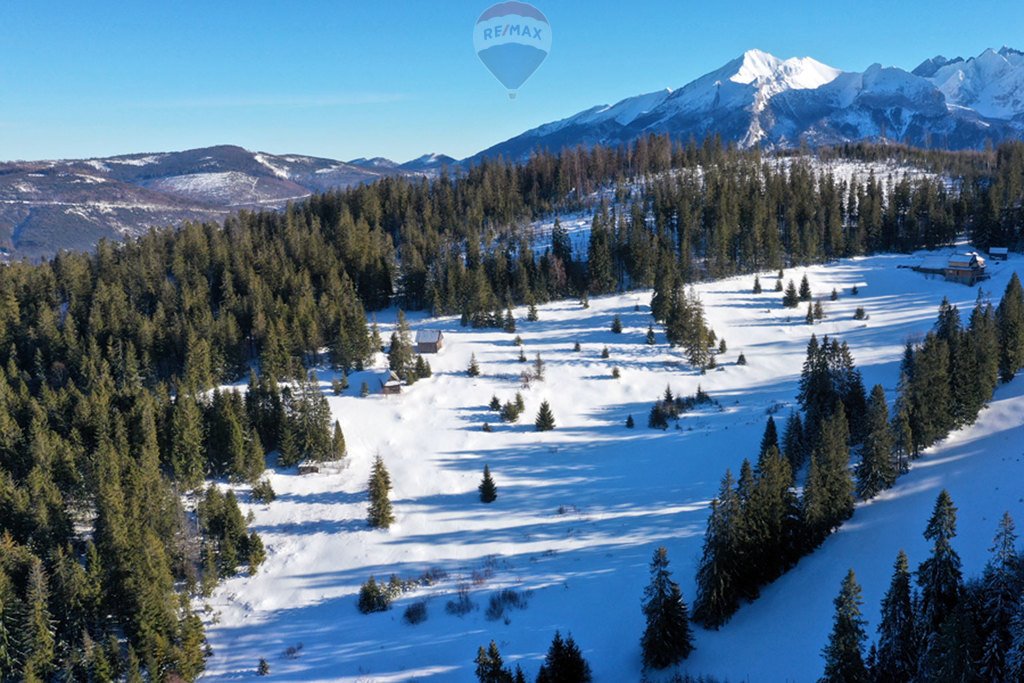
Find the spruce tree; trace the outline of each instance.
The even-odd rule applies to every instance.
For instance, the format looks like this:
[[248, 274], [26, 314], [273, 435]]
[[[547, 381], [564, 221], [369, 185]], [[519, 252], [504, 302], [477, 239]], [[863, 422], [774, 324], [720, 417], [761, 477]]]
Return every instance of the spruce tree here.
[[632, 414], [628, 415], [625, 424], [626, 428], [631, 429], [635, 428], [635, 423]]
[[617, 334], [621, 334], [623, 329], [621, 320], [620, 315], [616, 314], [613, 319], [611, 326], [611, 332]]
[[490, 473], [489, 466], [485, 465], [484, 467], [482, 480], [478, 488], [480, 499], [482, 503], [491, 503], [495, 501], [497, 497], [497, 488]]
[[758, 275], [755, 275], [755, 278], [753, 288], [753, 294], [762, 294], [762, 286]]
[[391, 485], [390, 476], [384, 464], [382, 457], [378, 454], [375, 458], [368, 484], [369, 501], [367, 520], [370, 527], [375, 528], [387, 529], [394, 521], [394, 516], [389, 496]]
[[476, 377], [480, 375], [480, 370], [479, 366], [475, 357], [475, 353], [472, 353], [470, 363], [467, 369], [467, 375], [470, 377]]
[[991, 551], [993, 555], [984, 570], [981, 583], [981, 590], [983, 617], [983, 650], [979, 671], [985, 680], [1011, 680], [1007, 673], [1006, 654], [1011, 648], [1011, 624], [1024, 588], [1024, 564], [1016, 549], [1016, 537], [1014, 521], [1008, 512], [1004, 514], [1000, 521]]
[[889, 588], [883, 599], [881, 606], [881, 618], [878, 628], [878, 638], [876, 662], [872, 672], [877, 680], [891, 681], [895, 683], [909, 683], [916, 673], [919, 656], [909, 563], [906, 554], [901, 550], [898, 554]]
[[785, 456], [794, 472], [802, 468], [806, 458], [806, 449], [804, 435], [803, 424], [798, 412], [792, 411], [788, 417], [783, 435], [782, 450]]
[[1010, 625], [1010, 646], [1005, 655], [1007, 680], [1019, 681], [1024, 679], [1024, 598], [1018, 603]]
[[864, 628], [865, 621], [862, 617], [860, 607], [862, 603], [861, 589], [851, 568], [843, 581], [840, 592], [834, 602], [835, 610], [832, 631], [827, 644], [822, 653], [825, 660], [825, 668], [823, 676], [818, 680], [822, 683], [867, 683], [871, 680], [864, 661], [864, 643], [866, 639]]
[[793, 280], [790, 280], [786, 287], [782, 302], [784, 307], [789, 308], [796, 308], [800, 302], [800, 298]]
[[799, 300], [802, 302], [808, 302], [812, 299], [812, 294], [807, 276], [805, 273], [802, 278], [799, 290]]
[[339, 460], [345, 457], [347, 453], [347, 449], [343, 433], [339, 422], [335, 420], [332, 438], [332, 459], [337, 459]]
[[662, 670], [688, 657], [693, 647], [688, 611], [678, 584], [672, 580], [668, 567], [669, 561], [665, 547], [659, 547], [654, 553], [651, 563], [651, 581], [645, 590], [642, 608], [646, 619], [646, 627], [641, 640], [644, 666]]
[[884, 390], [881, 385], [875, 385], [872, 390], [867, 417], [867, 435], [861, 450], [861, 460], [857, 469], [857, 493], [860, 498], [866, 500], [872, 498], [881, 491], [890, 487], [895, 483], [897, 473], [893, 459], [893, 437], [889, 422], [888, 409]]
[[764, 457], [768, 453], [769, 449], [774, 448], [778, 451], [779, 447], [778, 435], [775, 423], [773, 417], [769, 415], [761, 441], [759, 453], [759, 459]]
[[697, 592], [694, 604], [694, 621], [708, 628], [717, 629], [727, 621], [739, 606], [739, 589], [737, 585], [737, 574], [740, 569], [737, 559], [738, 537], [741, 520], [740, 500], [734, 488], [734, 479], [728, 469], [720, 485], [718, 497], [711, 502], [711, 513], [708, 519], [704, 540], [702, 554], [697, 573]]
[[486, 651], [482, 646], [478, 648], [477, 658], [473, 661], [476, 665], [475, 673], [479, 683], [512, 683], [514, 677], [504, 666], [497, 644], [492, 639]]
[[941, 634], [944, 623], [959, 603], [962, 587], [961, 560], [951, 544], [952, 539], [956, 534], [956, 509], [948, 492], [944, 489], [938, 496], [924, 535], [925, 539], [932, 542], [931, 556], [921, 564], [917, 571], [917, 580], [921, 590], [921, 616], [924, 633], [934, 640]]
[[49, 590], [46, 575], [41, 561], [33, 557], [29, 569], [22, 619], [18, 626], [18, 645], [16, 649], [20, 655], [23, 680], [46, 681], [54, 670], [55, 650], [55, 641], [54, 622], [49, 609]]
[[548, 401], [543, 401], [540, 407], [535, 420], [535, 431], [549, 431], [555, 429], [555, 420]]
[[560, 634], [557, 630], [537, 676], [536, 683], [591, 683], [592, 675], [590, 667], [570, 634], [564, 641]]
[[1017, 371], [1024, 366], [1024, 291], [1016, 272], [1014, 272], [1005, 290], [996, 312], [999, 342], [999, 377], [1005, 382], [1012, 380]]
[[193, 396], [186, 394], [177, 396], [172, 410], [170, 444], [172, 469], [176, 479], [184, 489], [194, 489], [201, 485], [203, 477], [203, 462], [204, 440], [202, 416], [198, 403]]
[[648, 329], [646, 334], [645, 341], [647, 345], [654, 345], [656, 342], [656, 337], [652, 324]]

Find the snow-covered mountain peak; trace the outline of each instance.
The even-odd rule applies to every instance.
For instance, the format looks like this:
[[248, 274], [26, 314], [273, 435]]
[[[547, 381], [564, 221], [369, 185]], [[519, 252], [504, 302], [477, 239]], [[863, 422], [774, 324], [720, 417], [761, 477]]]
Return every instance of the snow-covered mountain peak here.
[[753, 49], [744, 53], [740, 59], [739, 70], [729, 79], [735, 83], [763, 85], [772, 84], [774, 90], [780, 91], [792, 89], [813, 89], [832, 81], [842, 72], [809, 57], [782, 60], [761, 50]]
[[1002, 119], [1011, 119], [1024, 112], [1024, 53], [1004, 46], [999, 51], [989, 48], [976, 57], [946, 64], [927, 77], [944, 95], [949, 105], [971, 108], [984, 116]]

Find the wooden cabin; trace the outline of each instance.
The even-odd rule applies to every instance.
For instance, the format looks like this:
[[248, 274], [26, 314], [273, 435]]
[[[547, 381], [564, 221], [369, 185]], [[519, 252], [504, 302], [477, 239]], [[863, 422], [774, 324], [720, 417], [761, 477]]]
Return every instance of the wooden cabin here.
[[416, 336], [416, 352], [420, 354], [434, 354], [439, 352], [443, 346], [444, 339], [443, 334], [440, 330], [418, 330]]
[[308, 461], [304, 461], [298, 464], [298, 475], [306, 475], [319, 473], [320, 469], [318, 464]]
[[987, 277], [985, 259], [975, 252], [962, 253], [949, 257], [945, 270], [945, 276], [947, 280], [954, 281], [972, 286]]
[[1008, 247], [990, 247], [988, 250], [989, 255], [992, 260], [1004, 261], [1008, 260]]
[[396, 395], [401, 393], [402, 387], [402, 383], [400, 379], [394, 372], [389, 370], [378, 375], [378, 380], [380, 392], [384, 395]]

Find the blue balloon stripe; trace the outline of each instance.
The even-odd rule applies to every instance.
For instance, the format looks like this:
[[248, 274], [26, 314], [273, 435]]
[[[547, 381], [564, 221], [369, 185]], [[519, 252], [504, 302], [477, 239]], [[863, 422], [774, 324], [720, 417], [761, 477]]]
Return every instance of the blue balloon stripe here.
[[516, 43], [507, 43], [482, 50], [477, 54], [483, 62], [502, 84], [509, 90], [517, 90], [533, 73], [546, 58], [547, 52], [528, 45]]

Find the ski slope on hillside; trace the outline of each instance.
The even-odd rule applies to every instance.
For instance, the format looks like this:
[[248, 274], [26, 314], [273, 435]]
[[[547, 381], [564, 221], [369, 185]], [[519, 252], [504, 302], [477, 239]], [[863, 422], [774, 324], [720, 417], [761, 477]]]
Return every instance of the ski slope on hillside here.
[[[539, 322], [525, 322], [525, 309], [515, 311], [528, 358], [539, 352], [547, 365], [546, 379], [522, 390], [527, 406], [519, 424], [504, 426], [486, 406], [492, 395], [508, 401], [520, 387], [518, 352], [509, 333], [461, 328], [457, 319], [414, 319], [414, 328], [443, 328], [448, 346], [430, 360], [435, 375], [393, 397], [357, 396], [365, 374], [354, 373], [346, 395], [328, 399], [345, 432], [349, 454], [343, 470], [300, 477], [293, 470], [270, 472], [278, 500], [251, 508], [269, 557], [257, 575], [228, 579], [211, 597], [206, 617], [212, 651], [206, 681], [254, 679], [258, 657], [266, 657], [276, 680], [407, 681], [474, 681], [475, 648], [496, 639], [507, 664], [520, 664], [532, 681], [555, 630], [571, 631], [591, 664], [596, 683], [640, 680], [641, 597], [653, 548], [666, 545], [674, 574], [690, 603], [709, 504], [727, 467], [736, 471], [744, 457], [754, 458], [769, 410], [782, 419], [795, 404], [796, 385], [810, 332], [848, 340], [867, 387], [880, 382], [894, 399], [900, 357], [906, 340], [920, 338], [931, 326], [943, 295], [967, 312], [978, 291], [896, 267], [920, 260], [910, 256], [884, 255], [785, 271], [786, 280], [807, 275], [829, 318], [811, 328], [800, 310], [783, 310], [771, 274], [762, 274], [763, 294], [751, 294], [753, 275], [698, 285], [711, 326], [729, 343], [717, 369], [700, 376], [658, 335], [658, 345], [646, 345], [649, 291], [592, 299], [589, 310], [572, 301], [541, 305]], [[1023, 383], [1004, 385], [976, 424], [933, 449], [890, 491], [858, 509], [852, 521], [717, 632], [696, 631], [696, 651], [680, 669], [740, 681], [805, 681], [817, 678], [840, 579], [853, 566], [864, 587], [865, 612], [872, 630], [897, 549], [905, 547], [914, 566], [926, 556], [922, 532], [937, 492], [947, 486], [961, 509], [957, 547], [968, 573], [980, 571], [1002, 510], [1024, 520], [1019, 482], [1024, 472]], [[676, 394], [693, 394], [700, 384], [721, 406], [684, 414], [679, 429], [647, 430], [647, 410], [668, 384]], [[399, 598], [388, 612], [362, 616], [356, 609], [358, 587], [370, 576], [415, 579], [429, 572], [437, 580]], [[388, 532], [366, 529], [366, 483], [373, 458], [379, 452], [391, 473], [396, 522]], [[529, 604], [494, 621], [486, 617], [489, 596], [504, 588], [519, 590]], [[994, 264], [983, 288], [996, 302], [1020, 257]], [[499, 498], [489, 507], [479, 503], [476, 489], [484, 464], [491, 466]], [[553, 407], [557, 430], [536, 434], [531, 424], [542, 399]], [[461, 617], [446, 613], [445, 605], [462, 586], [477, 608]], [[406, 605], [426, 599], [428, 620], [412, 627], [401, 619]], [[483, 372], [477, 379], [464, 374], [473, 352]], [[615, 313], [623, 317], [623, 335], [609, 330]], [[334, 374], [324, 368], [318, 373], [325, 392]], [[871, 319], [853, 321], [855, 307], [864, 306]], [[827, 300], [833, 286], [842, 293], [839, 302]], [[625, 429], [626, 416], [633, 415], [637, 429]], [[741, 351], [749, 365], [734, 365]]]

